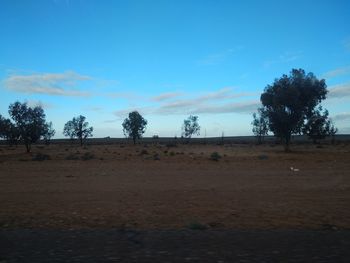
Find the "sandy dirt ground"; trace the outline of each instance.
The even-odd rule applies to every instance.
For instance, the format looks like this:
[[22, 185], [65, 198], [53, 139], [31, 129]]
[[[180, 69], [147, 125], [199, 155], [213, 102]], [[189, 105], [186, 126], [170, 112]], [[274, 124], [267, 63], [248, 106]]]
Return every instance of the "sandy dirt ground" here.
[[[292, 145], [292, 153], [284, 153], [281, 146], [244, 144], [220, 145], [179, 145], [170, 148], [165, 145], [123, 145], [119, 144], [105, 145], [89, 145], [82, 148], [74, 145], [64, 145], [34, 146], [31, 154], [25, 154], [23, 146], [14, 147], [0, 146], [0, 225], [2, 229], [32, 228], [57, 229], [107, 228], [148, 230], [153, 229], [188, 229], [203, 228], [219, 230], [224, 229], [333, 229], [350, 229], [350, 144], [343, 143], [336, 145], [326, 145], [319, 147], [312, 145]], [[51, 160], [37, 161], [38, 153], [47, 154]], [[218, 152], [222, 158], [216, 161], [210, 159], [211, 152]]]

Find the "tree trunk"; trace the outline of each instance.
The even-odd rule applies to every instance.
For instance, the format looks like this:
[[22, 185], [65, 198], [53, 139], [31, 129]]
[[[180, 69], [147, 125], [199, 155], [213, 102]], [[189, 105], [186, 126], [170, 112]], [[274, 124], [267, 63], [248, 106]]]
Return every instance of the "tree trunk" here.
[[29, 143], [27, 142], [25, 142], [26, 150], [27, 153], [30, 153], [31, 148]]
[[133, 137], [133, 143], [135, 146], [136, 142], [136, 137]]
[[334, 145], [335, 143], [335, 137], [336, 136], [332, 135], [331, 144]]
[[81, 148], [83, 144], [83, 140], [81, 136], [80, 138], [80, 144]]
[[291, 135], [289, 134], [287, 134], [285, 138], [285, 143], [284, 148], [285, 152], [290, 152], [290, 145]]
[[262, 136], [260, 135], [257, 136], [258, 140], [258, 143], [259, 145], [262, 144]]

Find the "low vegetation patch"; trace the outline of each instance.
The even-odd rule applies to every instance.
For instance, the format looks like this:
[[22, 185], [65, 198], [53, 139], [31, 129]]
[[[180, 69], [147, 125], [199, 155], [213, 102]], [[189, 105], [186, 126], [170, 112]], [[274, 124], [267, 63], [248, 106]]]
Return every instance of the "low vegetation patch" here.
[[51, 160], [51, 157], [49, 155], [40, 153], [38, 153], [31, 159], [34, 161], [38, 161]]
[[188, 224], [187, 227], [188, 228], [192, 230], [206, 230], [208, 228], [207, 225], [197, 222], [192, 222]]
[[258, 159], [261, 160], [267, 160], [269, 158], [268, 155], [262, 154], [258, 156]]
[[140, 155], [148, 155], [149, 154], [147, 150], [145, 149], [143, 149], [140, 153]]
[[65, 159], [68, 160], [79, 160], [79, 156], [76, 156], [78, 155], [71, 153], [73, 154], [69, 154], [68, 157], [67, 155]]
[[167, 142], [166, 147], [170, 148], [173, 147], [177, 147], [177, 144], [175, 143], [168, 143]]
[[81, 160], [85, 160], [83, 161], [94, 159], [95, 157], [95, 155], [89, 152], [85, 152], [83, 156], [81, 156]]
[[222, 158], [220, 154], [218, 152], [214, 152], [210, 155], [210, 159], [214, 161], [218, 161]]
[[158, 153], [155, 153], [153, 156], [153, 160], [160, 160], [160, 157]]

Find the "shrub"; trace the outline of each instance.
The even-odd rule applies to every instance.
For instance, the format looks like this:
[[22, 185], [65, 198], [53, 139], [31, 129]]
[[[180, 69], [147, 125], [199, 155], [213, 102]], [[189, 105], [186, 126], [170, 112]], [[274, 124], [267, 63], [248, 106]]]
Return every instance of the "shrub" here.
[[90, 160], [95, 158], [94, 154], [90, 153], [91, 152], [87, 152], [80, 158], [85, 161], [88, 160]]
[[258, 156], [258, 159], [261, 160], [266, 160], [270, 157], [266, 156], [268, 155], [262, 154]]
[[207, 225], [197, 222], [192, 222], [188, 224], [187, 227], [192, 230], [203, 230], [207, 229]]
[[67, 155], [65, 159], [68, 160], [78, 160], [79, 158], [77, 155], [73, 154], [69, 154], [68, 157]]
[[219, 161], [220, 158], [221, 160], [221, 156], [218, 152], [214, 152], [210, 155], [210, 159], [214, 161]]
[[38, 153], [31, 159], [34, 161], [38, 161], [51, 160], [51, 157], [49, 155], [40, 153]]
[[160, 160], [160, 158], [158, 153], [155, 153], [153, 156], [153, 160]]
[[148, 155], [149, 154], [147, 150], [145, 149], [143, 149], [140, 153], [140, 155]]
[[175, 143], [168, 143], [167, 142], [166, 147], [170, 148], [173, 147], [177, 147], [177, 144]]

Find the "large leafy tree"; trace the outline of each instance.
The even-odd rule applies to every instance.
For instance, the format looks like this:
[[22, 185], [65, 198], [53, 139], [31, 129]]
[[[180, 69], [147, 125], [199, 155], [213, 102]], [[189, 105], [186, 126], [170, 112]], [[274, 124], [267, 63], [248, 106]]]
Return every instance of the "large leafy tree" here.
[[11, 136], [17, 137], [18, 135], [21, 140], [25, 144], [27, 152], [30, 152], [32, 144], [36, 142], [41, 138], [45, 136], [47, 132], [47, 124], [45, 119], [46, 117], [43, 108], [40, 106], [30, 107], [25, 103], [21, 103], [17, 101], [9, 106], [9, 114], [14, 122], [12, 129]]
[[257, 137], [258, 141], [259, 145], [260, 144], [263, 142], [264, 138], [268, 133], [268, 121], [267, 117], [264, 113], [262, 109], [258, 109], [258, 115], [257, 113], [253, 113], [253, 119], [252, 123], [251, 123], [253, 127], [252, 130], [253, 134]]
[[306, 74], [303, 69], [293, 69], [289, 75], [284, 75], [280, 78], [275, 80], [273, 84], [267, 86], [261, 96], [261, 101], [263, 106], [262, 110], [268, 119], [269, 125], [269, 129], [273, 132], [275, 136], [280, 137], [284, 142], [285, 150], [289, 152], [289, 147], [292, 134], [300, 134], [302, 130], [305, 121], [312, 116], [314, 109], [320, 102], [326, 98], [327, 91], [327, 87], [324, 79], [319, 80], [313, 73]]
[[182, 127], [182, 134], [185, 138], [189, 138], [189, 140], [192, 136], [193, 135], [199, 135], [200, 133], [200, 126], [198, 122], [198, 116], [191, 115], [186, 119], [185, 119], [183, 124]]
[[72, 139], [76, 138], [79, 139], [81, 147], [83, 144], [83, 140], [84, 140], [89, 137], [92, 137], [93, 127], [89, 127], [89, 123], [85, 121], [87, 117], [80, 115], [76, 117], [66, 123], [64, 127], [63, 134], [68, 137]]
[[142, 138], [142, 136], [145, 131], [147, 124], [147, 120], [143, 118], [141, 114], [136, 111], [134, 111], [129, 113], [128, 118], [126, 118], [122, 124], [123, 130], [125, 136], [133, 139], [133, 143], [136, 144], [136, 140]]

